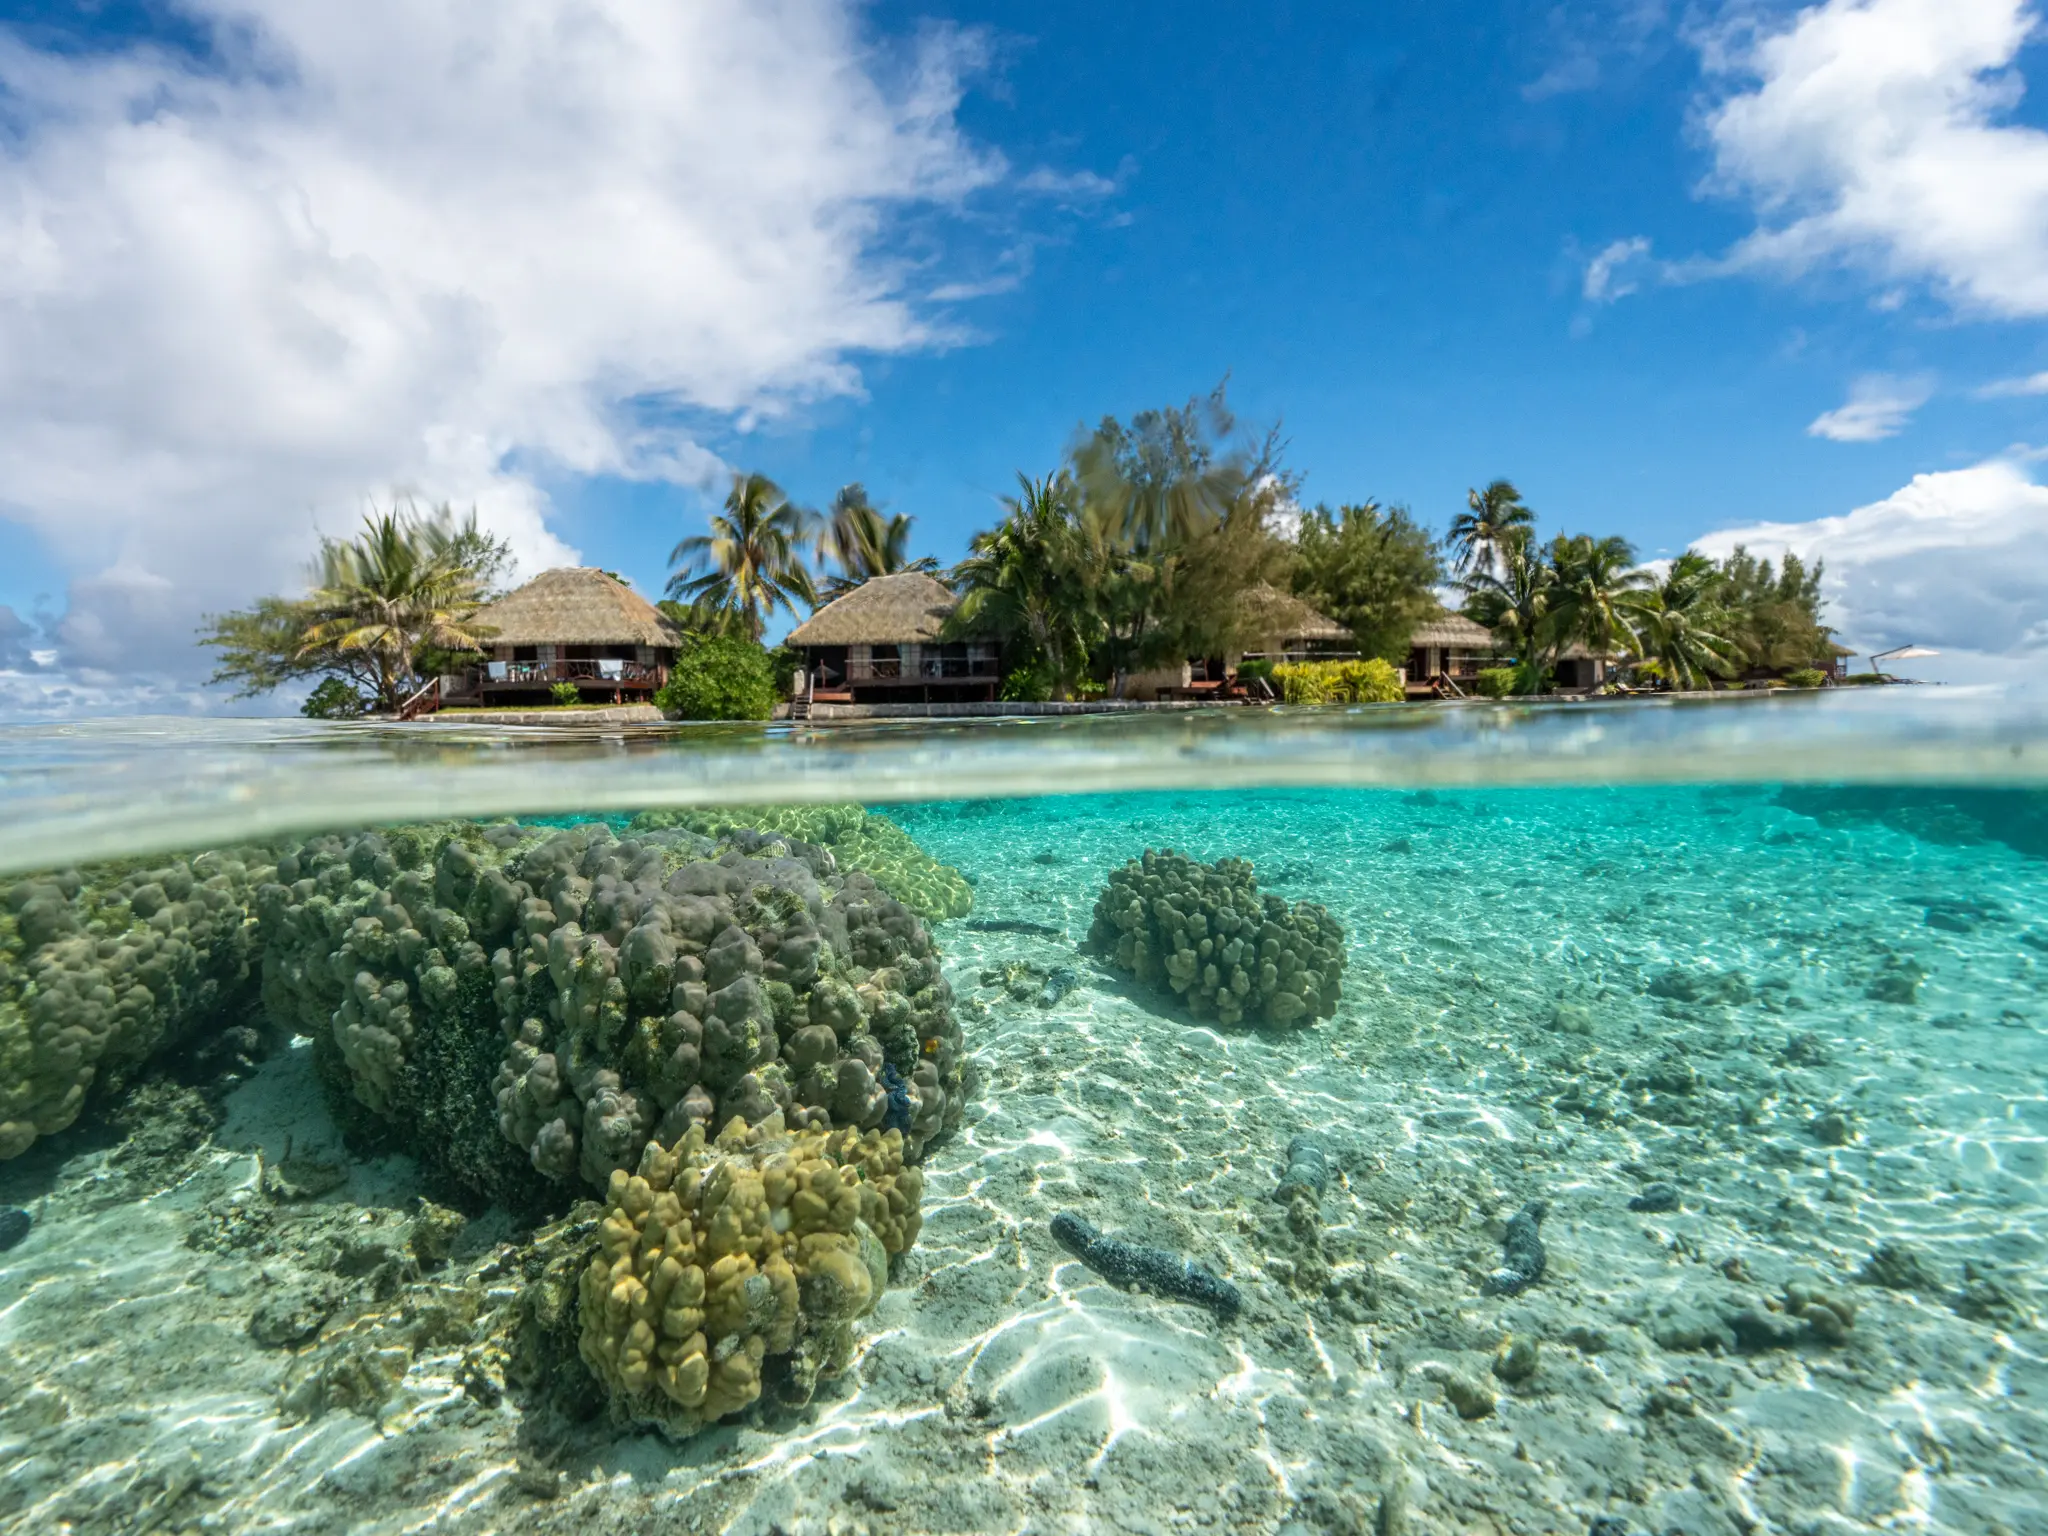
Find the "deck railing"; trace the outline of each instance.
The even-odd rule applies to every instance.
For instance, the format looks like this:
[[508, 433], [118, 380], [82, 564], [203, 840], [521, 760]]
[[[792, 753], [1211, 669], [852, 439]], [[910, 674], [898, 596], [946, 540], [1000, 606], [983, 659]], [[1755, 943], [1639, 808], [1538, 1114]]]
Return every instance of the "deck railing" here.
[[559, 659], [551, 662], [529, 661], [491, 661], [481, 670], [484, 687], [522, 687], [563, 682], [618, 683], [657, 685], [663, 680], [663, 669], [657, 664], [625, 659]]
[[887, 681], [994, 680], [1001, 676], [995, 657], [963, 657], [921, 656], [911, 663], [902, 658], [885, 658], [847, 661], [844, 679], [847, 683]]

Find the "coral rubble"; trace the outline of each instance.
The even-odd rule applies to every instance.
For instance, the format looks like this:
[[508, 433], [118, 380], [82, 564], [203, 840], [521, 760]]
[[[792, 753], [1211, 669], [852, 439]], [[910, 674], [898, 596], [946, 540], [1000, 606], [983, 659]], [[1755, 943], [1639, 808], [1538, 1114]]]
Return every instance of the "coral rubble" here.
[[1345, 960], [1344, 931], [1323, 906], [1259, 894], [1250, 862], [1230, 858], [1205, 865], [1172, 850], [1151, 850], [1112, 873], [1096, 904], [1086, 949], [1147, 986], [1180, 999], [1193, 1016], [1229, 1024], [1244, 1021], [1285, 1029], [1305, 1027], [1336, 1012]]

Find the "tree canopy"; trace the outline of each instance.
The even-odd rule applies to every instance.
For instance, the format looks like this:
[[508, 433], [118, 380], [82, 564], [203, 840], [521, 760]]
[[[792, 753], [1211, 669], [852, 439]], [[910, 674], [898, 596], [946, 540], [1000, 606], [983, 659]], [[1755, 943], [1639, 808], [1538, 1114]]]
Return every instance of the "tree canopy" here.
[[[393, 712], [449, 654], [468, 652], [488, 637], [472, 623], [475, 612], [490, 596], [511, 561], [510, 545], [479, 528], [474, 511], [460, 521], [446, 504], [424, 514], [412, 509], [369, 513], [354, 538], [324, 539], [307, 573], [311, 590], [303, 597], [268, 596], [246, 609], [206, 618], [199, 641], [219, 653], [212, 683], [233, 685], [238, 697], [254, 697], [297, 682], [334, 680], [355, 693], [365, 707]], [[347, 713], [337, 690], [320, 693], [323, 713]]]

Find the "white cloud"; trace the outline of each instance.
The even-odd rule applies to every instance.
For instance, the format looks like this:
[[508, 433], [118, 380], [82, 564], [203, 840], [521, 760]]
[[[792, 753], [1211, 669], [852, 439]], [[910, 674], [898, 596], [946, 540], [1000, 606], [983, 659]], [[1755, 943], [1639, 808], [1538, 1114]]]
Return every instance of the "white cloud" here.
[[1585, 300], [1595, 303], [1612, 302], [1637, 291], [1643, 269], [1649, 265], [1650, 239], [1639, 236], [1613, 241], [1587, 261], [1581, 292]]
[[2048, 372], [2040, 372], [2027, 376], [1995, 381], [1975, 391], [1979, 398], [1992, 399], [2048, 395]]
[[1096, 199], [1112, 195], [1119, 189], [1119, 181], [1085, 169], [1071, 172], [1060, 172], [1041, 166], [1019, 178], [1016, 184], [1021, 191], [1072, 199]]
[[1807, 428], [1808, 435], [1839, 442], [1865, 443], [1883, 440], [1897, 435], [1908, 423], [1913, 412], [1926, 402], [1932, 390], [1926, 381], [1881, 375], [1866, 375], [1853, 381], [1847, 403], [1816, 418]]
[[1753, 82], [1709, 111], [1703, 124], [1715, 157], [1711, 188], [1751, 200], [1761, 223], [1722, 263], [1702, 263], [1698, 273], [1770, 266], [1796, 272], [1831, 264], [1860, 265], [1884, 282], [1923, 281], [1960, 308], [2002, 317], [2048, 315], [2048, 134], [2004, 121], [2025, 89], [2013, 63], [2039, 26], [2026, 0], [1831, 0], [1799, 12], [1787, 27], [1758, 34], [1725, 32], [1705, 38], [1707, 65]]
[[218, 42], [209, 66], [147, 48], [110, 56], [44, 52], [0, 31], [0, 87], [10, 118], [0, 151], [0, 513], [34, 528], [74, 579], [56, 634], [65, 671], [196, 676], [208, 663], [189, 643], [196, 616], [290, 581], [319, 531], [347, 528], [370, 497], [474, 502], [532, 568], [573, 557], [530, 470], [698, 481], [718, 465], [681, 430], [647, 426], [692, 410], [752, 416], [859, 387], [858, 354], [913, 349], [950, 339], [903, 297], [917, 275], [887, 253], [896, 209], [954, 203], [1006, 174], [1000, 160], [965, 143], [953, 119], [963, 79], [981, 63], [974, 36], [936, 29], [893, 63], [839, 0], [361, 0], [344, 8], [288, 0], [182, 0]]
[[1913, 662], [1913, 675], [1969, 680], [2018, 676], [2048, 648], [2048, 614], [2041, 595], [2048, 590], [2048, 491], [2017, 462], [2001, 458], [1961, 470], [1922, 474], [1890, 497], [1847, 513], [1800, 523], [1768, 523], [1718, 531], [1693, 545], [1719, 559], [1738, 545], [1775, 559], [1790, 551], [1823, 562], [1828, 622], [1863, 655], [1900, 645], [1921, 644], [1942, 651], [1942, 658]]

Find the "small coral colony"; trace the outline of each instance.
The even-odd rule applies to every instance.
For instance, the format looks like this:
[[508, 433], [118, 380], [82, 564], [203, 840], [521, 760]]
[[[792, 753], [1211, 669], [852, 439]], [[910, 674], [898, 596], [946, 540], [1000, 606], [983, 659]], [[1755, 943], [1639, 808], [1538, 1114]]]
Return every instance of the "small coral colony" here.
[[[307, 1037], [327, 1097], [355, 1144], [407, 1151], [455, 1204], [508, 1209], [531, 1234], [526, 1330], [527, 1379], [584, 1370], [621, 1420], [686, 1433], [773, 1394], [798, 1403], [849, 1363], [863, 1318], [921, 1229], [922, 1160], [962, 1119], [976, 1076], [927, 922], [965, 915], [972, 889], [891, 822], [855, 806], [646, 814], [624, 825], [445, 822], [31, 877], [7, 887], [0, 910], [0, 1158], [19, 1154], [172, 1046], [190, 1054], [259, 1017], [280, 1034]], [[1103, 967], [1195, 1019], [1292, 1031], [1334, 1014], [1345, 968], [1344, 933], [1323, 907], [1260, 894], [1250, 864], [1150, 850], [1109, 876], [1084, 947]], [[1216, 1305], [1235, 1291], [1196, 1265], [1090, 1233], [1068, 1244], [1106, 1278]]]

